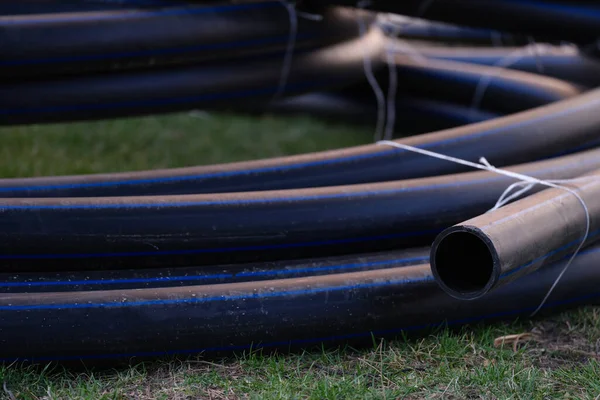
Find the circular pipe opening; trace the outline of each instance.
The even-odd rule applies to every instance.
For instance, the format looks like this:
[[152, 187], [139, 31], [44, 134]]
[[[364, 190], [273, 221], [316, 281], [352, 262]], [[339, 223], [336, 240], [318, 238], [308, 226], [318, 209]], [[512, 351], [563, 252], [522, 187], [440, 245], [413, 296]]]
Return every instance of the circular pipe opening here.
[[431, 265], [433, 274], [440, 285], [451, 296], [462, 299], [472, 299], [480, 297], [488, 291], [493, 284], [495, 272], [495, 252], [492, 245], [483, 237], [478, 236], [475, 232], [459, 228], [454, 228], [439, 236], [432, 248]]

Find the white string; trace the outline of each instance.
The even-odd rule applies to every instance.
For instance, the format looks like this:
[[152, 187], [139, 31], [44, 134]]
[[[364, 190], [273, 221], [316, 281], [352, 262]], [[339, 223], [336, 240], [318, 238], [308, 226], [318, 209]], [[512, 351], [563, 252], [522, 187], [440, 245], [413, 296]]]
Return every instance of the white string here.
[[[494, 207], [487, 212], [490, 212], [500, 208], [508, 203], [524, 194], [529, 191], [534, 187], [534, 184], [529, 183], [525, 182], [517, 182], [512, 184], [506, 189], [498, 200]], [[587, 177], [579, 178], [560, 180], [547, 180], [547, 182], [558, 184], [563, 184], [574, 183], [582, 181], [588, 181], [593, 178]], [[509, 194], [513, 189], [519, 187], [523, 187], [522, 189], [514, 193], [509, 196]]]
[[[488, 73], [483, 75], [478, 82], [474, 94], [471, 105], [470, 115], [473, 118], [476, 111], [479, 107], [483, 99], [485, 92], [491, 83], [492, 79], [507, 68], [519, 61], [528, 54], [532, 54], [537, 55], [542, 53], [544, 49], [543, 46], [534, 42], [521, 48], [515, 50], [510, 53], [492, 65]], [[536, 57], [536, 61], [538, 69], [543, 68], [538, 61], [539, 57]]]
[[[295, 6], [288, 1], [284, 0], [278, 0], [286, 8], [289, 17], [290, 27], [289, 36], [279, 81], [278, 87], [271, 101], [277, 100], [285, 91], [291, 70], [294, 52], [297, 39], [298, 25], [298, 19], [299, 13], [296, 12]], [[194, 110], [189, 113], [190, 117], [205, 118], [208, 114], [207, 112], [200, 110]], [[303, 14], [302, 17], [309, 17]]]
[[[398, 74], [396, 66], [394, 62], [394, 50], [391, 41], [387, 41], [386, 50], [385, 48], [386, 61], [389, 73], [389, 81], [387, 103], [387, 120], [385, 128], [384, 137], [385, 140], [392, 140], [395, 128], [396, 110], [396, 100], [398, 85]], [[400, 27], [394, 26], [392, 23], [391, 34], [392, 36], [397, 37], [401, 29]]]
[[[542, 180], [522, 174], [497, 168], [492, 165], [484, 158], [480, 158], [480, 163], [476, 163], [426, 150], [403, 144], [397, 142], [384, 140], [376, 143], [379, 145], [385, 145], [443, 160], [470, 167], [491, 172], [516, 179], [520, 180], [519, 184], [527, 184], [526, 189], [529, 190], [537, 184], [566, 191], [576, 197], [581, 204], [585, 212], [586, 218], [586, 227], [584, 236], [579, 245], [546, 294], [540, 304], [530, 316], [536, 315], [543, 306], [578, 254], [589, 237], [591, 221], [589, 210], [583, 198], [574, 190], [554, 182], [579, 181], [593, 179], [597, 179], [597, 177], [586, 177], [569, 180], [553, 181]], [[504, 203], [506, 203], [508, 198], [503, 193]], [[517, 193], [524, 194], [524, 189]], [[511, 190], [514, 185], [511, 185]]]
[[[493, 77], [520, 60], [528, 54], [534, 54], [536, 57], [536, 66], [539, 71], [544, 69], [539, 58], [539, 54], [543, 54], [546, 48], [543, 44], [539, 44], [532, 41], [529, 45], [516, 49], [491, 66], [489, 73], [483, 75], [478, 82], [475, 89], [469, 113], [471, 119], [475, 118], [475, 114]], [[396, 38], [394, 50], [409, 56], [412, 60], [421, 65], [426, 65], [429, 60], [418, 51], [418, 49], [407, 41]], [[424, 13], [434, 0], [423, 3], [418, 14]], [[392, 76], [390, 70], [390, 90], [393, 84], [397, 86], [397, 82], [391, 80], [398, 78]], [[398, 28], [392, 28], [392, 34], [397, 35], [401, 32], [402, 27]], [[386, 52], [388, 67], [392, 61], [389, 53]], [[386, 134], [385, 139], [389, 141], [392, 137]], [[390, 111], [391, 107], [388, 103], [388, 114]], [[389, 132], [390, 128], [388, 125], [386, 132]], [[388, 115], [388, 124], [391, 122]]]
[[494, 46], [498, 47], [502, 47], [503, 45], [502, 35], [500, 32], [496, 31], [492, 31], [490, 35], [491, 35], [491, 39]]
[[305, 11], [300, 11], [296, 10], [296, 13], [298, 16], [308, 20], [317, 21], [322, 21], [324, 17], [323, 16], [323, 15], [313, 13], [309, 13]]
[[298, 27], [298, 16], [296, 10], [295, 5], [288, 1], [284, 0], [279, 0], [281, 4], [285, 7], [288, 13], [290, 26], [289, 37], [280, 77], [278, 88], [272, 100], [278, 99], [285, 91], [291, 70], [294, 51], [297, 39]]
[[[394, 47], [388, 40], [385, 51], [387, 65], [389, 73], [389, 78], [386, 114], [387, 119], [385, 123], [383, 140], [392, 140], [395, 128], [396, 110], [396, 100], [398, 85], [398, 76], [397, 69], [394, 63]], [[395, 26], [392, 20], [392, 14], [386, 14], [391, 27], [390, 34], [396, 38], [396, 46], [400, 46], [409, 51], [409, 57], [419, 63], [426, 63], [427, 59], [424, 57], [412, 46], [408, 42], [397, 39], [403, 27], [401, 26]], [[431, 5], [434, 0], [427, 0], [421, 4], [416, 14], [417, 18], [422, 17]], [[381, 114], [380, 108], [378, 108], [378, 114]]]
[[543, 64], [540, 58], [540, 54], [541, 55], [539, 51], [540, 47], [536, 45], [536, 41], [533, 37], [529, 36], [528, 39], [529, 43], [532, 47], [531, 51], [533, 56], [535, 57], [536, 67], [537, 70], [539, 74], [544, 74], [545, 69], [544, 68]]
[[[374, 138], [375, 141], [383, 139], [383, 134], [385, 122], [385, 105], [386, 103], [384, 94], [374, 74], [372, 67], [372, 62], [366, 48], [363, 45], [363, 64], [366, 77], [375, 95], [377, 103], [377, 121]], [[357, 19], [360, 37], [364, 37], [366, 34], [366, 25], [361, 14]], [[362, 0], [357, 3], [357, 8], [362, 9], [371, 4], [370, 0]]]
[[[381, 140], [383, 135], [383, 131], [385, 123], [385, 103], [386, 103], [383, 91], [376, 78], [373, 71], [371, 58], [365, 48], [363, 48], [363, 64], [365, 75], [375, 95], [377, 104], [377, 122], [374, 136], [374, 140]], [[360, 37], [364, 37], [366, 34], [366, 25], [361, 14], [357, 19]], [[372, 3], [368, 0], [364, 0], [357, 3], [357, 8], [362, 9]]]
[[389, 47], [386, 51], [386, 57], [389, 73], [389, 80], [387, 104], [387, 121], [385, 126], [384, 137], [385, 140], [392, 140], [395, 128], [396, 108], [396, 99], [398, 84], [398, 76], [396, 67], [393, 62], [393, 54]]
[[[478, 82], [475, 89], [469, 113], [471, 118], [473, 118], [483, 99], [485, 92], [489, 86], [493, 77], [499, 73], [503, 72], [505, 68], [509, 67], [519, 61], [528, 54], [532, 54], [536, 56], [536, 66], [538, 71], [543, 70], [543, 65], [539, 59], [539, 55], [545, 53], [546, 45], [533, 42], [521, 48], [516, 49], [492, 65], [488, 73], [483, 75]], [[427, 57], [423, 56], [417, 49], [408, 42], [397, 38], [395, 45], [395, 49], [400, 52], [407, 55], [414, 61], [421, 65], [426, 65], [428, 61]], [[390, 62], [388, 54], [388, 63]]]
[[[530, 191], [537, 184], [566, 191], [576, 197], [583, 207], [586, 218], [586, 226], [585, 233], [579, 245], [559, 274], [537, 308], [531, 313], [531, 317], [535, 316], [543, 307], [559, 282], [569, 268], [589, 237], [591, 221], [589, 210], [583, 198], [574, 190], [560, 184], [592, 179], [598, 177], [588, 177], [565, 180], [543, 180], [510, 171], [499, 169], [490, 164], [484, 157], [480, 157], [479, 164], [388, 140], [394, 128], [395, 110], [395, 93], [397, 89], [397, 74], [392, 74], [390, 68], [390, 88], [388, 92], [388, 99], [387, 110], [388, 118], [385, 130], [386, 140], [377, 141], [377, 145], [385, 145], [460, 164], [474, 168], [484, 170], [516, 179], [521, 180], [509, 186], [502, 194], [494, 206], [488, 212], [498, 209], [514, 199]], [[511, 53], [494, 65], [497, 67], [496, 71], [501, 70], [517, 62], [529, 51], [538, 50], [542, 47], [534, 42]], [[478, 83], [472, 105], [471, 113], [476, 109], [491, 79], [489, 75], [483, 77]], [[408, 43], [398, 42], [411, 51], [409, 55], [419, 63], [426, 63], [427, 59]], [[423, 2], [418, 13], [424, 13], [434, 0]], [[387, 47], [386, 52], [388, 69], [391, 63], [391, 55]], [[539, 64], [538, 52], [536, 51], [536, 65], [539, 70], [544, 67]], [[378, 109], [380, 113], [383, 108], [378, 101]], [[516, 192], [510, 194], [514, 188], [522, 188]], [[369, 3], [368, 0], [359, 3]], [[389, 97], [393, 90], [393, 97]], [[378, 123], [382, 120], [378, 119]]]
[[390, 34], [394, 36], [396, 40], [394, 42], [388, 41], [385, 52], [389, 75], [389, 80], [387, 104], [387, 120], [384, 131], [384, 140], [391, 140], [395, 131], [396, 113], [396, 100], [398, 85], [398, 73], [397, 68], [394, 62], [396, 52], [401, 52], [417, 63], [423, 65], [427, 64], [428, 59], [421, 54], [418, 49], [411, 45], [408, 41], [397, 38], [405, 26], [394, 26], [392, 19], [393, 15], [388, 13], [388, 19], [391, 26], [391, 30]]
[[401, 53], [406, 55], [412, 60], [421, 65], [426, 65], [429, 61], [429, 59], [419, 52], [417, 48], [409, 43], [407, 40], [399, 39], [401, 38], [396, 38], [393, 49], [395, 53]]
[[432, 4], [435, 0], [427, 0], [423, 2], [422, 2], [417, 11], [415, 15], [416, 15], [417, 18], [423, 18], [426, 11], [430, 8]]

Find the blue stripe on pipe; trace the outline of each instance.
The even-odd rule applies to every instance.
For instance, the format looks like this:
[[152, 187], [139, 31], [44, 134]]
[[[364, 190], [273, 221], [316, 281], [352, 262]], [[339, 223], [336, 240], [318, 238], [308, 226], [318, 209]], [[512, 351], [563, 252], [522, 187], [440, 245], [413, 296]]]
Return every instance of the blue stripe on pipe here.
[[[122, 58], [146, 56], [152, 56], [199, 51], [209, 50], [230, 49], [249, 46], [255, 46], [267, 44], [286, 43], [289, 39], [289, 35], [284, 36], [260, 38], [242, 41], [219, 43], [210, 43], [199, 45], [154, 49], [134, 51], [109, 53], [69, 56], [40, 59], [32, 59], [0, 60], [0, 66], [14, 66], [33, 65], [57, 63], [107, 59], [116, 58]], [[301, 33], [297, 35], [298, 40], [303, 40], [316, 37], [316, 34]]]
[[228, 279], [238, 277], [268, 277], [291, 276], [310, 273], [322, 272], [345, 271], [364, 268], [424, 263], [428, 262], [429, 257], [414, 257], [410, 258], [404, 258], [365, 263], [356, 263], [310, 268], [284, 269], [263, 271], [252, 271], [233, 274], [186, 275], [184, 276], [169, 276], [146, 278], [79, 280], [47, 281], [0, 282], [0, 288], [31, 287], [70, 286], [84, 286], [141, 283], [169, 282], [190, 281], [199, 281], [215, 279]]
[[[322, 195], [302, 196], [292, 196], [276, 198], [217, 200], [149, 203], [98, 204], [72, 205], [63, 205], [59, 204], [43, 205], [16, 205], [0, 204], [0, 212], [7, 210], [29, 210], [62, 209], [84, 210], [89, 209], [93, 210], [100, 209], [124, 209], [147, 208], [158, 209], [164, 207], [220, 206], [229, 205], [267, 204], [295, 201], [331, 200], [336, 199], [352, 199], [356, 197], [360, 197], [384, 195], [391, 195], [405, 193], [414, 193], [422, 191], [434, 190], [453, 187], [462, 187], [487, 183], [495, 181], [509, 179], [503, 176], [497, 175], [496, 176], [463, 182], [451, 182], [440, 184], [425, 185], [416, 187], [399, 188], [375, 191], [370, 191]], [[564, 168], [564, 166], [556, 166], [535, 171], [535, 174], [551, 173]], [[579, 165], [595, 164], [598, 161], [590, 159], [579, 163]], [[4, 191], [8, 191], [9, 188], [1, 188], [6, 190], [0, 190], [0, 192]], [[195, 195], [187, 195], [186, 196], [192, 197]]]
[[24, 259], [32, 260], [39, 259], [69, 259], [92, 258], [134, 257], [153, 256], [164, 256], [201, 254], [231, 252], [272, 250], [297, 248], [315, 246], [320, 246], [357, 243], [369, 241], [374, 241], [424, 235], [434, 235], [439, 233], [442, 229], [425, 231], [383, 235], [370, 237], [350, 238], [312, 242], [296, 243], [278, 244], [254, 246], [247, 246], [224, 248], [194, 249], [190, 250], [177, 250], [137, 252], [104, 253], [82, 254], [73, 253], [67, 254], [0, 254], [0, 258], [5, 260]]
[[125, 20], [133, 18], [163, 16], [174, 16], [197, 15], [211, 13], [222, 13], [281, 7], [283, 3], [276, 1], [271, 2], [254, 3], [236, 4], [231, 4], [209, 7], [190, 7], [153, 10], [138, 10], [128, 13], [111, 14], [89, 13], [92, 15], [85, 15], [85, 13], [70, 14], [66, 13], [62, 14], [38, 15], [34, 18], [30, 17], [28, 18], [0, 17], [0, 27], [5, 26], [51, 23], [59, 23], [71, 21], [78, 22], [89, 22], [105, 20]]
[[[545, 260], [570, 248], [574, 246], [579, 245], [584, 238], [582, 238], [572, 241], [552, 251], [516, 268], [506, 272], [500, 276], [500, 279], [504, 279], [537, 263]], [[600, 234], [600, 229], [589, 233], [587, 239], [591, 239]]]
[[[71, 309], [121, 308], [163, 305], [200, 304], [214, 302], [260, 299], [283, 297], [284, 296], [299, 296], [360, 289], [378, 288], [400, 284], [405, 284], [429, 282], [435, 281], [432, 275], [420, 278], [390, 280], [383, 282], [376, 282], [360, 284], [346, 285], [283, 291], [277, 291], [258, 293], [250, 293], [231, 295], [204, 297], [196, 297], [176, 299], [169, 299], [155, 300], [94, 303], [39, 304], [27, 305], [0, 305], [0, 311], [28, 311], [32, 310]], [[600, 246], [581, 253], [582, 254], [592, 254], [600, 252]]]
[[[253, 344], [198, 348], [194, 349], [184, 349], [165, 351], [157, 351], [122, 353], [44, 357], [26, 357], [0, 358], [1, 362], [28, 361], [33, 362], [83, 360], [95, 360], [140, 357], [156, 357], [174, 355], [197, 354], [211, 352], [245, 350], [316, 343], [321, 343], [364, 338], [375, 336], [391, 335], [400, 333], [404, 331], [415, 331], [444, 326], [458, 325], [482, 321], [487, 319], [507, 317], [533, 311], [538, 307], [528, 307], [466, 318], [420, 325], [407, 326], [389, 329], [355, 333], [315, 338], [299, 339], [293, 339], [282, 341]], [[585, 295], [554, 302], [547, 302], [541, 309], [547, 309], [576, 303], [580, 303], [600, 297], [600, 291]]]
[[[6, 187], [0, 188], [0, 192], [69, 189], [103, 187], [144, 184], [155, 184], [195, 180], [221, 178], [273, 172], [278, 173], [306, 168], [332, 165], [364, 160], [380, 158], [384, 156], [389, 156], [395, 153], [406, 154], [406, 150], [394, 148], [387, 146], [376, 153], [351, 156], [316, 161], [302, 162], [294, 164], [232, 171], [226, 171], [178, 177], [151, 178], [133, 179], [121, 181], [102, 182], [47, 185], [20, 187]], [[566, 109], [560, 112], [545, 115], [542, 117], [507, 126], [503, 126], [486, 130], [475, 134], [422, 144], [418, 147], [425, 149], [478, 139], [518, 128], [523, 128], [534, 125], [549, 119], [559, 119], [576, 112], [595, 108], [600, 105], [600, 89], [597, 98], [591, 101], [583, 103], [579, 106]], [[265, 91], [267, 93], [273, 93], [277, 88], [273, 88]], [[7, 110], [0, 109], [0, 114], [6, 114]], [[315, 83], [313, 87], [319, 87]]]
[[52, 304], [24, 305], [0, 305], [0, 311], [20, 311], [49, 310], [58, 309], [63, 310], [75, 309], [116, 308], [138, 307], [162, 305], [167, 306], [189, 304], [199, 304], [215, 302], [261, 299], [282, 297], [289, 296], [297, 296], [364, 289], [377, 288], [399, 284], [406, 284], [428, 282], [434, 282], [433, 276], [423, 277], [424, 278], [392, 280], [384, 282], [377, 282], [365, 284], [344, 285], [338, 286], [285, 291], [278, 291], [259, 293], [249, 293], [237, 295], [228, 295], [208, 297], [195, 297], [179, 299], [171, 299], [124, 302], [88, 303]]

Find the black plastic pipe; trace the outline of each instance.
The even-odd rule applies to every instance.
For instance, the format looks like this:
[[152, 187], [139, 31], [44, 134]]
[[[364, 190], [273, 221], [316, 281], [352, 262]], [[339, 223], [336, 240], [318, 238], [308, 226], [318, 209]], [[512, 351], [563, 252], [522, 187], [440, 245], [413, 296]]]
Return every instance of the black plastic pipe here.
[[[0, 84], [0, 124], [20, 124], [105, 118], [201, 108], [214, 109], [246, 104], [245, 100], [268, 101], [277, 90], [282, 68], [283, 53], [255, 55], [243, 63], [224, 60], [217, 64], [209, 63], [192, 64], [188, 66], [173, 66], [167, 70], [146, 68], [142, 71], [77, 76], [28, 80]], [[513, 113], [567, 99], [581, 93], [583, 89], [577, 85], [546, 76], [506, 69], [500, 70], [487, 66], [441, 60], [429, 60], [422, 63], [401, 55], [396, 55], [394, 63], [398, 71], [398, 92], [414, 97], [426, 92], [430, 98], [460, 105], [471, 105], [481, 82], [490, 77], [489, 82], [473, 110], [475, 120], [479, 109], [498, 114]], [[366, 37], [295, 55], [285, 95], [346, 87], [354, 83], [364, 81], [363, 52], [371, 59], [381, 85], [386, 85], [385, 61], [381, 55], [385, 41], [375, 29]], [[373, 98], [372, 88], [366, 87], [364, 96]], [[39, 99], [44, 99], [42, 106]]]
[[134, 7], [139, 9], [143, 9], [147, 8], [154, 9], [158, 6], [169, 7], [169, 6], [189, 4], [187, 0], [119, 0], [117, 1], [105, 0], [21, 0], [19, 1], [4, 1], [0, 2], [0, 15], [44, 14], [66, 13], [113, 10], [130, 9]]
[[0, 84], [0, 125], [108, 118], [195, 109], [201, 107], [222, 107], [247, 101], [268, 100], [281, 91], [283, 95], [299, 94], [317, 90], [340, 88], [364, 79], [363, 60], [364, 56], [372, 58], [376, 69], [384, 39], [379, 30], [373, 29], [364, 36], [294, 56], [285, 87], [280, 87], [282, 71], [282, 55], [271, 56], [245, 63], [236, 62], [207, 65], [180, 66], [152, 71], [125, 72], [46, 80], [34, 80]]
[[[383, 269], [310, 277], [224, 284], [214, 284], [126, 290], [64, 291], [30, 294], [16, 293], [0, 295], [0, 322], [3, 334], [0, 338], [0, 360], [4, 362], [23, 361], [44, 363], [50, 361], [95, 363], [103, 361], [133, 363], [155, 357], [193, 354], [214, 355], [254, 349], [295, 349], [330, 344], [353, 343], [359, 344], [372, 343], [373, 338], [392, 337], [402, 333], [417, 333], [444, 325], [457, 326], [478, 321], [508, 319], [529, 315], [536, 309], [565, 262], [556, 263], [474, 301], [466, 302], [449, 297], [434, 281], [429, 265], [420, 258], [407, 263], [400, 253], [388, 254], [389, 263]], [[541, 312], [583, 304], [597, 303], [600, 298], [600, 249], [596, 247], [583, 252], [576, 260], [543, 308]], [[320, 260], [311, 260], [318, 268]]]
[[[446, 227], [480, 214], [492, 206], [504, 190], [514, 179], [480, 171], [460, 174], [391, 182], [280, 191], [262, 191], [224, 194], [122, 197], [56, 198], [0, 199], [0, 265], [2, 269], [18, 271], [37, 270], [159, 267], [165, 265], [204, 265], [281, 260], [358, 253], [427, 245]], [[567, 179], [600, 168], [600, 148], [573, 155], [509, 168], [542, 179]]]
[[[517, 70], [551, 77], [589, 87], [596, 87], [600, 85], [600, 61], [582, 52], [576, 45], [553, 45], [545, 43], [519, 47], [497, 47], [465, 46], [442, 46], [434, 42], [427, 43], [411, 41], [410, 46], [414, 52], [427, 59], [455, 61], [479, 65], [483, 65], [513, 70]], [[396, 49], [400, 52], [406, 52], [406, 43], [400, 42]]]
[[0, 272], [0, 293], [19, 293], [28, 294], [52, 292], [75, 292], [104, 290], [109, 291], [152, 288], [175, 288], [183, 286], [225, 284], [248, 282], [254, 282], [294, 278], [326, 276], [356, 272], [365, 272], [427, 263], [429, 259], [429, 248], [404, 249], [387, 252], [356, 254], [335, 257], [299, 259], [295, 260], [278, 260], [271, 262], [232, 264], [221, 264], [184, 267], [138, 268], [76, 271], [70, 270], [27, 272]]
[[509, 45], [526, 44], [527, 40], [526, 38], [494, 30], [456, 25], [419, 18], [396, 14], [385, 14], [379, 18], [377, 22], [383, 30], [406, 40], [413, 39], [435, 41], [442, 45], [446, 45], [450, 44], [455, 45], [459, 43], [465, 44], [490, 45], [500, 45], [505, 46]]
[[[353, 93], [343, 90], [335, 92], [319, 92], [290, 97], [266, 104], [256, 103], [252, 104], [248, 103], [242, 104], [228, 110], [229, 111], [249, 113], [253, 115], [265, 113], [283, 115], [308, 116], [346, 124], [356, 124], [371, 128], [376, 125], [378, 116], [377, 104], [373, 101], [374, 99], [362, 90]], [[452, 128], [472, 123], [485, 121], [501, 116], [501, 114], [491, 112], [455, 103], [442, 101], [435, 99], [404, 96], [399, 96], [395, 102], [395, 117], [398, 128], [395, 133], [405, 136]]]
[[[413, 16], [437, 21], [533, 36], [543, 39], [563, 40], [584, 43], [593, 42], [600, 34], [600, 5], [593, 1], [577, 0], [438, 0], [427, 2], [420, 0], [372, 0], [365, 8], [372, 10], [391, 12], [408, 16]], [[360, 3], [354, 0], [303, 0], [315, 7], [333, 4], [351, 6], [356, 6]]]
[[[193, 193], [219, 193], [262, 190], [275, 190], [378, 182], [434, 176], [467, 171], [467, 167], [389, 147], [372, 144], [315, 153], [198, 167], [92, 175], [0, 180], [0, 195], [4, 197], [58, 197], [162, 195]], [[594, 89], [583, 94], [544, 106], [483, 122], [401, 139], [405, 144], [464, 159], [476, 160], [483, 156], [495, 166], [500, 167], [577, 151], [581, 146], [600, 141], [600, 89]]]
[[[538, 306], [564, 265], [564, 258], [470, 302], [450, 297], [435, 282], [425, 249], [405, 250], [414, 246], [428, 246], [438, 233], [449, 226], [484, 213], [514, 179], [487, 172], [467, 172], [462, 166], [385, 146], [370, 145], [321, 153], [204, 167], [86, 176], [0, 180], [0, 360], [84, 360], [140, 358], [162, 355], [240, 350], [252, 347], [285, 347], [384, 336], [433, 326], [512, 315], [527, 315]], [[215, 109], [243, 104], [246, 99], [263, 105], [273, 97], [281, 76], [281, 47], [258, 46], [253, 57], [212, 64], [202, 57], [190, 64], [167, 65], [181, 59], [165, 57], [164, 69], [145, 66], [145, 70], [3, 82], [0, 88], [0, 116], [5, 124], [71, 120], [183, 110], [200, 106]], [[600, 89], [581, 94], [576, 86], [540, 75], [509, 72], [490, 89], [497, 99], [485, 105], [510, 103], [508, 111], [536, 107], [505, 117], [399, 140], [404, 143], [469, 160], [485, 156], [492, 164], [544, 179], [567, 179], [600, 169], [599, 149], [580, 152], [600, 141]], [[286, 95], [363, 83], [364, 52], [371, 56], [378, 78], [385, 70], [384, 37], [376, 28], [366, 37], [322, 47], [321, 37], [312, 49], [304, 48], [295, 54]], [[595, 302], [599, 296], [598, 247], [584, 250], [551, 296], [547, 307]], [[430, 109], [438, 110], [435, 101], [464, 107], [464, 93], [448, 94], [471, 86], [482, 77], [467, 64], [464, 71], [439, 68], [439, 88], [429, 80], [415, 95], [421, 97], [425, 89], [438, 89], [435, 96], [426, 97]], [[285, 25], [282, 20], [258, 28], [248, 19], [248, 33]], [[195, 27], [210, 35], [210, 26]], [[568, 233], [576, 238], [578, 226]], [[469, 75], [458, 84], [452, 80]]]
[[[526, 72], [456, 61], [416, 58], [410, 55], [397, 53], [394, 57], [394, 63], [397, 68], [398, 92], [411, 95], [424, 92], [437, 99], [472, 106], [475, 110], [481, 109], [499, 113], [513, 113], [530, 109], [573, 97], [585, 90], [580, 86], [550, 77]], [[382, 71], [380, 81], [387, 86], [386, 72]]]
[[431, 249], [431, 267], [437, 281], [448, 294], [461, 299], [472, 299], [480, 297], [497, 288], [534, 271], [546, 264], [598, 239], [600, 232], [600, 170], [596, 170], [568, 184], [569, 192], [561, 188], [550, 188], [490, 212], [458, 224], [443, 231], [435, 240]]
[[[39, 80], [43, 77], [92, 74], [133, 70], [154, 70], [170, 66], [206, 63], [221, 63], [241, 58], [255, 58], [265, 54], [284, 53], [287, 49], [292, 31], [289, 15], [284, 3], [277, 1], [252, 1], [243, 3], [215, 2], [167, 6], [163, 3], [142, 7], [131, 5], [126, 9], [87, 11], [48, 14], [0, 15], [0, 40], [3, 48], [0, 57], [0, 82], [13, 82], [15, 78]], [[321, 21], [298, 17], [293, 48], [300, 50], [332, 45], [358, 36], [357, 17], [364, 18], [367, 24], [372, 18], [369, 14], [349, 9], [333, 8], [324, 10]]]

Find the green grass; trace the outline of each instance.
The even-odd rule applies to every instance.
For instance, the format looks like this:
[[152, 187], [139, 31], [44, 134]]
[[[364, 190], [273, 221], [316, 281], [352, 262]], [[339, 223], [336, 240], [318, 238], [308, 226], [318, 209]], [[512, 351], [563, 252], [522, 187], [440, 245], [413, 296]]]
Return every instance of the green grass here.
[[374, 132], [337, 124], [320, 122], [301, 117], [288, 118], [239, 116], [231, 114], [200, 114], [194, 117], [187, 113], [169, 116], [124, 119], [96, 122], [0, 128], [2, 143], [0, 150], [0, 177], [16, 177], [125, 171], [188, 166], [254, 159], [317, 151], [368, 143]]
[[[397, 399], [445, 398], [544, 399], [598, 399], [600, 390], [600, 307], [588, 307], [539, 320], [465, 327], [459, 331], [440, 330], [424, 337], [399, 339], [378, 343], [369, 349], [318, 350], [288, 355], [240, 354], [227, 359], [207, 361], [200, 359], [155, 362], [118, 370], [77, 372], [54, 366], [43, 369], [19, 365], [0, 367], [0, 396], [9, 399], [235, 399]], [[185, 166], [296, 154], [368, 143], [372, 137], [372, 130], [331, 124], [305, 118], [243, 117], [230, 114], [219, 114], [192, 116], [184, 114], [103, 122], [11, 128], [1, 128], [0, 175], [5, 177], [104, 172]], [[533, 340], [499, 347], [493, 345], [497, 337], [533, 331]]]

